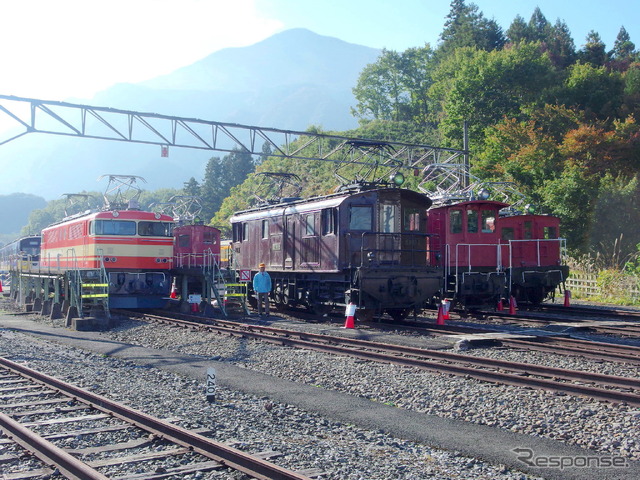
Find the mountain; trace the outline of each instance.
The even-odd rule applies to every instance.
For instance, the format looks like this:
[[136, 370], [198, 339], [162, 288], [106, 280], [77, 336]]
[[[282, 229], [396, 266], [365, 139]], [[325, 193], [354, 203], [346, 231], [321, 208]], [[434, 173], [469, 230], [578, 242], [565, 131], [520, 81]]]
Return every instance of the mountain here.
[[[362, 69], [376, 60], [380, 53], [377, 49], [356, 45], [301, 29], [294, 29], [282, 32], [251, 46], [217, 51], [199, 61], [168, 74], [136, 84], [119, 84], [99, 93], [89, 100], [69, 99], [70, 102], [145, 112], [150, 112], [216, 121], [293, 130], [305, 130], [312, 125], [328, 130], [341, 131], [357, 127], [357, 121], [350, 114], [350, 107], [355, 105], [352, 90]], [[201, 180], [207, 160], [214, 156], [224, 156], [221, 152], [173, 148], [169, 158], [160, 158], [160, 147], [133, 143], [66, 137], [42, 134], [30, 134], [0, 146], [0, 193], [25, 192], [51, 199], [67, 193], [102, 189], [103, 185], [96, 184], [96, 179], [103, 174], [131, 174], [146, 177], [148, 190], [168, 187], [179, 188], [192, 177]]]

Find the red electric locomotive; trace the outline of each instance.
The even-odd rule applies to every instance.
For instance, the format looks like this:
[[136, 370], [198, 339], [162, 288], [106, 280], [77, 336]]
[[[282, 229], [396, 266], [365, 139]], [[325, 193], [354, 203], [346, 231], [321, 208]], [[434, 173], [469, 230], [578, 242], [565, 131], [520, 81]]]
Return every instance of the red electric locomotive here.
[[505, 293], [508, 282], [503, 262], [504, 251], [501, 244], [499, 233], [495, 230], [500, 209], [509, 206], [501, 202], [489, 201], [470, 201], [432, 208], [428, 213], [428, 231], [435, 235], [429, 238], [430, 250], [438, 252], [438, 259], [432, 259], [432, 263], [441, 261], [444, 267], [444, 296], [463, 307], [474, 307], [497, 302]]
[[220, 230], [214, 227], [202, 224], [194, 224], [192, 225], [183, 225], [174, 228], [174, 268], [188, 269], [192, 268], [211, 267], [219, 264], [220, 258], [221, 245], [220, 238], [221, 234]]
[[108, 281], [109, 307], [114, 308], [153, 308], [163, 306], [170, 290], [170, 271], [173, 261], [173, 220], [170, 216], [137, 210], [114, 210], [75, 215], [42, 230], [41, 261], [41, 270], [53, 273], [78, 272], [82, 278], [88, 280], [101, 274], [103, 268]]
[[483, 200], [471, 200], [432, 208], [428, 214], [429, 232], [437, 235], [429, 239], [432, 250], [437, 250], [445, 268], [444, 296], [465, 309], [497, 304], [500, 299], [514, 296], [518, 301], [536, 304], [541, 302], [568, 277], [568, 267], [562, 264], [562, 258], [565, 247], [564, 239], [559, 238], [559, 219], [553, 216], [520, 214], [501, 215], [509, 205], [502, 202]]
[[504, 252], [503, 257], [508, 279], [508, 291], [520, 302], [535, 304], [541, 303], [545, 298], [554, 293], [558, 285], [564, 283], [569, 274], [569, 267], [563, 264], [563, 260], [566, 256], [566, 240], [559, 237], [560, 218], [548, 215], [519, 214], [500, 217], [498, 225], [501, 243], [508, 244], [508, 251]]
[[380, 188], [361, 185], [331, 195], [304, 200], [296, 199], [288, 203], [270, 204], [237, 213], [231, 217], [233, 233], [233, 260], [235, 268], [256, 271], [259, 263], [265, 263], [272, 279], [273, 289], [272, 298], [278, 306], [302, 305], [315, 310], [321, 310], [325, 307], [355, 303], [364, 315], [385, 311], [398, 320], [415, 309], [420, 309], [440, 292], [442, 268], [427, 263], [426, 239], [427, 235], [426, 212], [432, 201], [424, 194], [400, 188]]

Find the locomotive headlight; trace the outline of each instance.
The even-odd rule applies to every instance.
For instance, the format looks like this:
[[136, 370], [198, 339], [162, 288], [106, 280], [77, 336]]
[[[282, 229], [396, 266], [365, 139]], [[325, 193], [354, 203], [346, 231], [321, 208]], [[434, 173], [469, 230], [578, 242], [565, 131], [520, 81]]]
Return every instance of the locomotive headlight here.
[[405, 179], [403, 174], [399, 172], [397, 172], [390, 177], [390, 181], [396, 186], [400, 186], [404, 183]]
[[487, 189], [483, 188], [478, 193], [478, 198], [483, 201], [488, 199], [490, 195], [490, 193]]
[[536, 210], [535, 205], [531, 204], [527, 204], [524, 208], [525, 208], [525, 212], [528, 214], [535, 214]]

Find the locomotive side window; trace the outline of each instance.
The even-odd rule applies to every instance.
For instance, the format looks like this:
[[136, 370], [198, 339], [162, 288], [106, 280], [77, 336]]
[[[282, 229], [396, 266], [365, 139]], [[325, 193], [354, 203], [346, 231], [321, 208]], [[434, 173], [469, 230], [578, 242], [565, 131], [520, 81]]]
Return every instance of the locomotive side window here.
[[382, 204], [380, 210], [380, 231], [384, 233], [394, 233], [396, 230], [396, 224], [397, 212], [398, 208], [396, 205]]
[[321, 217], [322, 227], [322, 235], [328, 235], [336, 233], [336, 209], [332, 208], [322, 209]]
[[458, 234], [462, 232], [462, 210], [450, 210], [450, 234]]
[[305, 235], [308, 236], [314, 236], [316, 235], [315, 228], [315, 214], [309, 214], [305, 216]]
[[495, 212], [492, 210], [482, 210], [482, 233], [493, 233], [495, 230]]
[[263, 219], [261, 223], [262, 239], [267, 239], [269, 236], [269, 223], [267, 219]]
[[186, 234], [183, 234], [178, 236], [178, 246], [181, 247], [189, 247], [190, 245], [190, 235]]
[[525, 221], [524, 224], [524, 239], [529, 239], [533, 238], [533, 222], [531, 221]]
[[478, 211], [474, 210], [467, 210], [467, 232], [470, 233], [477, 233], [478, 231], [478, 223], [479, 219], [478, 215]]
[[503, 241], [507, 241], [515, 239], [514, 227], [505, 227], [501, 229], [501, 238]]
[[138, 225], [138, 234], [142, 236], [161, 236], [168, 237], [172, 236], [172, 228], [173, 224], [166, 222], [158, 222], [140, 221]]
[[234, 225], [233, 223], [232, 234], [232, 240], [233, 242], [237, 242], [242, 241], [243, 224], [241, 223], [235, 223]]
[[554, 239], [558, 238], [557, 235], [556, 228], [552, 226], [546, 226], [548, 227], [544, 227], [543, 231], [544, 239]]
[[350, 217], [349, 228], [352, 230], [361, 230], [372, 231], [372, 206], [350, 206]]
[[90, 234], [99, 235], [124, 235], [132, 236], [136, 234], [136, 224], [134, 221], [114, 220], [96, 220], [91, 223], [90, 230]]
[[413, 232], [420, 231], [420, 210], [416, 208], [404, 208], [403, 229], [405, 231], [409, 231]]
[[242, 224], [242, 241], [247, 241], [248, 239], [248, 222], [247, 224], [246, 222]]

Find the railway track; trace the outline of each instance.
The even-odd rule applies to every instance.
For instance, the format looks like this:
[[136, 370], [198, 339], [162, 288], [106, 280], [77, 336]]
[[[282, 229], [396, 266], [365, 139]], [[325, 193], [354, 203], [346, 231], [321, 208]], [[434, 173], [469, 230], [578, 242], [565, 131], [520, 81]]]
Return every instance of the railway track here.
[[599, 333], [631, 338], [640, 338], [640, 324], [635, 317], [631, 321], [627, 319], [613, 318], [597, 320], [572, 317], [563, 314], [562, 316], [558, 315], [550, 316], [541, 312], [525, 311], [527, 312], [520, 312], [515, 315], [504, 312], [483, 312], [482, 317], [489, 318], [493, 321], [521, 325], [533, 325], [550, 328], [563, 329], [582, 329]]
[[[611, 361], [634, 364], [640, 364], [640, 346], [591, 341], [556, 335], [550, 336], [531, 335], [534, 339], [528, 340], [496, 337], [494, 341], [502, 346], [567, 355], [573, 355], [600, 361]], [[401, 326], [414, 331], [438, 335], [468, 335], [488, 335], [504, 333], [514, 333], [490, 328], [481, 328], [477, 326], [470, 327], [457, 325], [449, 325], [441, 326], [419, 322], [403, 321]], [[527, 331], [523, 330], [515, 333], [529, 335]], [[398, 324], [388, 324], [395, 329], [399, 328]]]
[[[88, 480], [126, 479], [131, 480], [175, 478], [198, 472], [232, 469], [257, 479], [310, 480], [309, 476], [282, 468], [267, 460], [279, 455], [275, 451], [252, 455], [211, 439], [197, 432], [184, 429], [167, 421], [156, 418], [4, 358], [0, 357], [0, 428], [4, 434], [0, 438], [0, 446], [14, 442], [40, 460], [41, 464], [25, 469], [23, 464], [24, 455], [14, 448], [14, 453], [2, 455], [3, 479], [19, 480], [44, 477], [59, 472], [69, 479]], [[55, 444], [71, 439], [79, 439], [75, 448], [63, 448]], [[104, 444], [105, 433], [120, 438], [113, 443]], [[108, 474], [116, 465], [118, 473], [113, 477]], [[126, 467], [131, 473], [122, 473]]]
[[207, 319], [208, 323], [202, 323], [203, 318], [184, 315], [177, 319], [158, 315], [135, 313], [138, 318], [192, 329], [209, 331], [234, 336], [257, 339], [277, 344], [376, 361], [414, 367], [435, 372], [464, 376], [495, 383], [554, 391], [618, 403], [640, 406], [640, 379], [613, 376], [479, 357], [475, 357], [454, 353], [327, 335], [214, 319]]
[[616, 319], [623, 318], [627, 320], [640, 320], [640, 310], [631, 310], [616, 308], [597, 308], [585, 306], [571, 306], [567, 307], [555, 304], [543, 304], [537, 307], [538, 310], [565, 315], [574, 315], [600, 317], [610, 317]]

